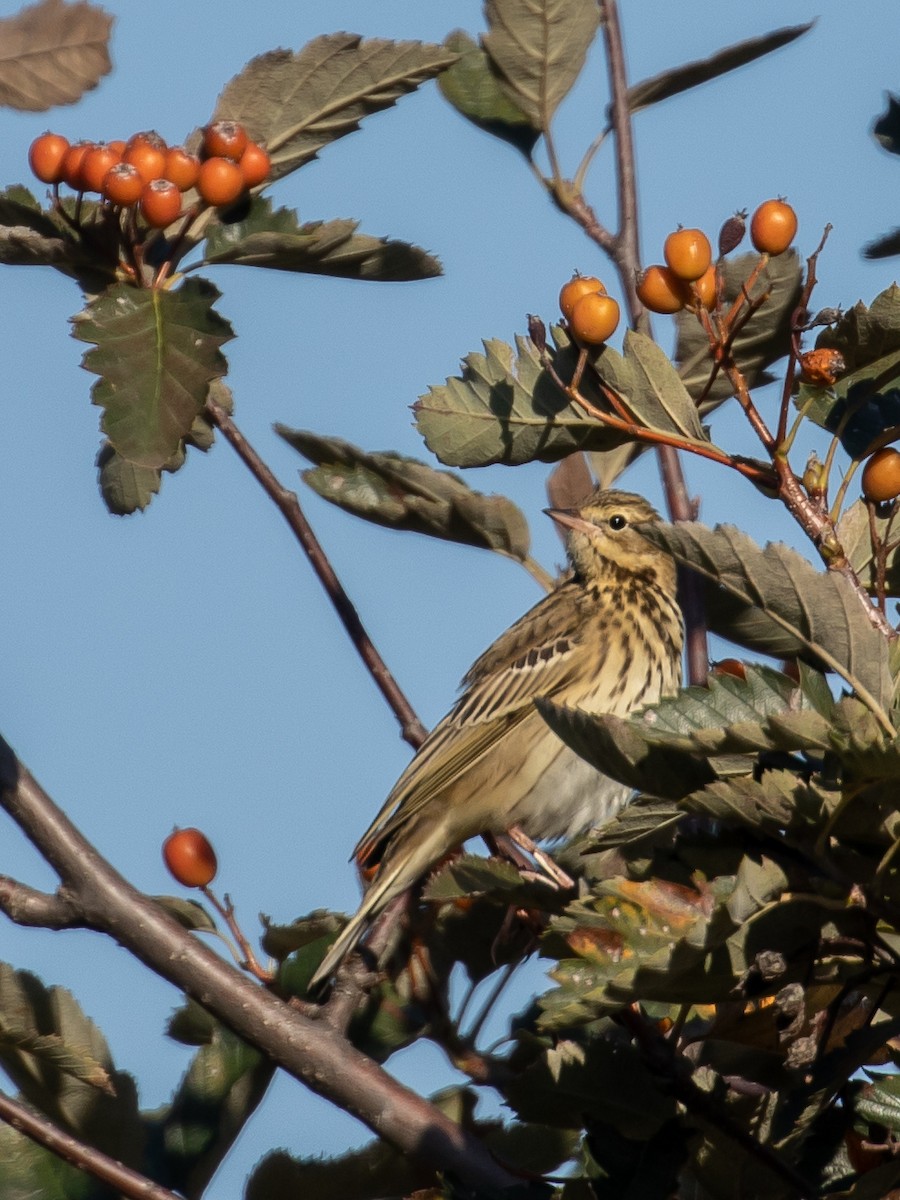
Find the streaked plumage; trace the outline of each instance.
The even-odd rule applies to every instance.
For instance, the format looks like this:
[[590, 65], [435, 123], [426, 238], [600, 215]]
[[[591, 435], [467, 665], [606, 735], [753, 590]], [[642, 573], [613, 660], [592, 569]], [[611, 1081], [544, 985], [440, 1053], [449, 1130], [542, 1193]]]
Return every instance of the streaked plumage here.
[[674, 561], [634, 531], [633, 524], [660, 519], [648, 502], [630, 492], [597, 490], [579, 510], [548, 510], [566, 532], [572, 575], [503, 633], [466, 673], [462, 697], [422, 744], [356, 848], [358, 860], [378, 859], [378, 871], [357, 912], [325, 958], [314, 982], [327, 978], [390, 900], [417, 882], [449, 850], [482, 833], [502, 833], [516, 824], [535, 840], [570, 837], [615, 815], [629, 791], [590, 767], [554, 735], [534, 707], [537, 696], [596, 713], [624, 715], [675, 691], [681, 680], [682, 624], [675, 597]]

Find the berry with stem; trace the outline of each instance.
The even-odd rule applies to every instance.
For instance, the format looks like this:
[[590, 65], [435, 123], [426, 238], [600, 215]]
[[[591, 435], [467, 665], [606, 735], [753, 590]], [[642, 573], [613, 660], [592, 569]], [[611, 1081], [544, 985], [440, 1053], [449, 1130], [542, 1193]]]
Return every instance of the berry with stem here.
[[757, 208], [751, 219], [750, 231], [752, 243], [758, 252], [776, 256], [786, 251], [791, 244], [797, 232], [798, 220], [794, 209], [782, 198], [767, 200]]

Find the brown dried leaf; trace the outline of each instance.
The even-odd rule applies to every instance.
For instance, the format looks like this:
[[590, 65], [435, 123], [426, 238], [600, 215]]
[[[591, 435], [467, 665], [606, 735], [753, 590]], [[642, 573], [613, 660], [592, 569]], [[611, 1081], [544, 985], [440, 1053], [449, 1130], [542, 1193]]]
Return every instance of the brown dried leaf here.
[[60, 0], [43, 0], [0, 22], [0, 104], [23, 111], [45, 111], [54, 106], [74, 103], [87, 91], [93, 89], [111, 69], [108, 45], [113, 18], [98, 7], [84, 2], [68, 4]]

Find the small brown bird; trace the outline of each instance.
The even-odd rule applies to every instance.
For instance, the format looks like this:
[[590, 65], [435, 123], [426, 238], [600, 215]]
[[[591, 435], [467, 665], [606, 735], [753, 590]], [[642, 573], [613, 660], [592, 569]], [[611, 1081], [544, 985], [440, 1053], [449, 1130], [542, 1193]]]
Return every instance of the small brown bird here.
[[462, 697], [425, 740], [354, 851], [358, 862], [378, 861], [377, 873], [358, 910], [327, 953], [312, 983], [325, 981], [393, 898], [417, 883], [446, 852], [483, 833], [500, 834], [517, 825], [532, 839], [568, 838], [612, 817], [625, 802], [629, 789], [598, 772], [566, 746], [542, 719], [533, 702], [539, 697], [592, 713], [627, 714], [676, 691], [681, 681], [682, 621], [675, 597], [675, 565], [670, 556], [647, 541], [633, 526], [660, 518], [642, 497], [625, 491], [597, 489], [579, 509], [546, 510], [566, 531], [571, 575], [500, 636], [466, 673]]

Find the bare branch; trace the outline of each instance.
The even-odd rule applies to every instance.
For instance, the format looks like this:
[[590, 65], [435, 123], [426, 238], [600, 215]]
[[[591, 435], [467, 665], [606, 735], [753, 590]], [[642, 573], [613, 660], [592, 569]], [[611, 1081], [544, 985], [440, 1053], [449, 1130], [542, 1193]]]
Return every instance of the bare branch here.
[[19, 882], [3, 874], [0, 878], [0, 910], [15, 923], [22, 926], [46, 928], [56, 930], [79, 927], [84, 925], [76, 909], [62, 892], [55, 894], [44, 893]]

